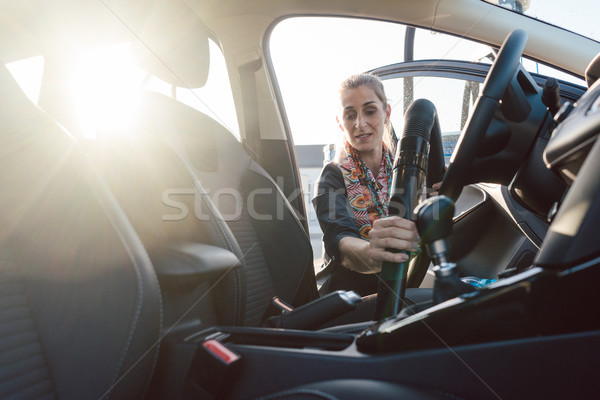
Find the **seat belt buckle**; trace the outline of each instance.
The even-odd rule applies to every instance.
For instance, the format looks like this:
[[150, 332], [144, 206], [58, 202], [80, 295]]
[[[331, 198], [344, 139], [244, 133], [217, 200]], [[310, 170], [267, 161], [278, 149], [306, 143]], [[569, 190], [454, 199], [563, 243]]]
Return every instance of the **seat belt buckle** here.
[[281, 313], [284, 313], [293, 311], [294, 309], [292, 306], [285, 302], [281, 299], [276, 296], [272, 298], [271, 303], [275, 308], [275, 309], [280, 310]]
[[200, 344], [197, 349], [188, 372], [188, 387], [187, 394], [194, 398], [204, 399], [217, 399], [226, 397], [226, 391], [233, 387], [233, 382], [241, 360], [241, 356], [226, 346], [218, 340], [209, 338]]
[[283, 328], [284, 317], [285, 315], [294, 311], [294, 307], [293, 307], [281, 299], [277, 296], [273, 297], [269, 306], [267, 310], [266, 317], [264, 320], [264, 325], [274, 328]]

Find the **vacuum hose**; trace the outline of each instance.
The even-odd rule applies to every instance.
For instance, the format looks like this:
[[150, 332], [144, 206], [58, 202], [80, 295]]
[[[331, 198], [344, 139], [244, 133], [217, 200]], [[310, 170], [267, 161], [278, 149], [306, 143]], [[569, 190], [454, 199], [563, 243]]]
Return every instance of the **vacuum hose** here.
[[[425, 99], [419, 99], [414, 101], [406, 111], [404, 128], [396, 151], [390, 195], [389, 216], [399, 216], [406, 219], [413, 219], [413, 212], [422, 198], [428, 171], [428, 164], [431, 132], [434, 131], [434, 137], [441, 143], [441, 136], [436, 108], [433, 103]], [[380, 320], [396, 315], [401, 311], [407, 279], [409, 261], [401, 263], [384, 262], [379, 277], [378, 297], [375, 312], [375, 319]], [[441, 151], [441, 144], [436, 142], [435, 151]], [[393, 248], [387, 251], [400, 252]], [[439, 166], [440, 172], [444, 166]]]

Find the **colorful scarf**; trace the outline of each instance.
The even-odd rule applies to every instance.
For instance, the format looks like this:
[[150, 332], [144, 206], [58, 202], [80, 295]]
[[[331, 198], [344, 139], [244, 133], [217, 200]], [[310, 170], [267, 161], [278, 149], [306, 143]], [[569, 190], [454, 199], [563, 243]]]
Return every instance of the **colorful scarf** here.
[[388, 216], [389, 199], [389, 190], [391, 186], [393, 163], [393, 155], [384, 143], [383, 145], [383, 156], [376, 179], [373, 174], [364, 163], [358, 152], [345, 139], [344, 147], [338, 156], [337, 164], [343, 175], [348, 200], [353, 211], [355, 221], [361, 236], [366, 239], [374, 221]]

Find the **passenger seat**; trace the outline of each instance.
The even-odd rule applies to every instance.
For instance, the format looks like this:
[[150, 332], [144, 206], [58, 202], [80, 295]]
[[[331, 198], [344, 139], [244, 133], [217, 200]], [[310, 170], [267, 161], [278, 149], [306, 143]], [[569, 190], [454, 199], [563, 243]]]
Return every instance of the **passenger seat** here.
[[58, 125], [27, 100], [3, 65], [0, 70], [2, 96], [0, 103], [0, 239], [0, 397], [26, 399], [141, 399], [148, 389], [157, 358], [162, 314], [160, 289], [148, 254], [117, 203], [73, 141]]

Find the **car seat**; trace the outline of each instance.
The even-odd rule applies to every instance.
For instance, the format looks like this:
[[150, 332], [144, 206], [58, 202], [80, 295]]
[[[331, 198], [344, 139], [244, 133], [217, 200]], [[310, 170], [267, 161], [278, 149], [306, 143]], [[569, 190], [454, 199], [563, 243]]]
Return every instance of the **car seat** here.
[[114, 199], [75, 143], [54, 121], [28, 101], [3, 65], [0, 69], [0, 83], [3, 95], [0, 101], [0, 204], [1, 208], [0, 328], [0, 397], [26, 399], [56, 398], [61, 399], [124, 399], [141, 398], [147, 390], [157, 358], [162, 316], [160, 290], [151, 262], [138, 237]]

